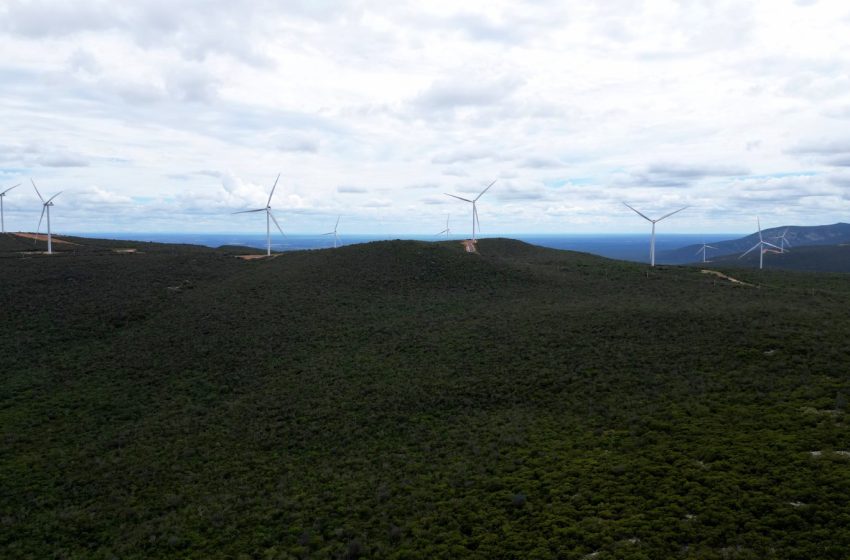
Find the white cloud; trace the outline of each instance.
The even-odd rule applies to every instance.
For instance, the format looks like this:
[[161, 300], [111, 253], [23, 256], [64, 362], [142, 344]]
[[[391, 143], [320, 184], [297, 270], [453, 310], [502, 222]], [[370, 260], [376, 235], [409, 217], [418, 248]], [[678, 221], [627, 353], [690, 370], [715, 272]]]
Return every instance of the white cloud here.
[[[638, 229], [619, 201], [626, 199], [654, 211], [691, 203], [688, 220], [674, 222], [679, 231], [739, 229], [742, 216], [774, 212], [802, 224], [845, 220], [849, 207], [850, 136], [846, 132], [850, 103], [850, 10], [842, 0], [613, 0], [604, 4], [543, 1], [396, 2], [330, 0], [239, 4], [222, 0], [108, 2], [104, 0], [9, 0], [0, 5], [0, 123], [0, 180], [11, 185], [33, 177], [48, 190], [65, 190], [56, 223], [90, 228], [247, 230], [251, 220], [230, 212], [264, 205], [275, 175], [282, 173], [273, 204], [290, 231], [312, 231], [316, 220], [342, 213], [350, 216], [351, 229], [375, 232], [382, 228], [431, 231], [452, 203], [442, 192], [476, 193], [494, 178], [502, 178], [481, 203], [489, 231], [605, 231]], [[11, 218], [28, 216], [34, 193], [21, 192], [9, 199]], [[108, 224], [92, 208], [115, 207]]]

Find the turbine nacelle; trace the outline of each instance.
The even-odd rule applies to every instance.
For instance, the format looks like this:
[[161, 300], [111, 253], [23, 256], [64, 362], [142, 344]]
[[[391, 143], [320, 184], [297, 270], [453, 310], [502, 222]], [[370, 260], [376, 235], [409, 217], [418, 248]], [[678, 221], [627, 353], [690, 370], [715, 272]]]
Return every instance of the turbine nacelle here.
[[48, 199], [46, 201], [40, 193], [33, 179], [30, 180], [38, 196], [43, 203], [43, 207], [37, 228], [34, 244], [38, 242], [38, 236], [40, 232], [40, 227], [45, 216], [47, 217], [47, 236], [48, 254], [52, 254], [52, 234], [50, 224], [50, 207], [54, 206], [53, 200], [60, 195], [63, 191], [58, 192]]
[[472, 200], [448, 193], [443, 193], [449, 196], [472, 204], [472, 242], [476, 243], [476, 226], [480, 233], [480, 222], [478, 216], [476, 203], [495, 183], [498, 180], [494, 180]]
[[762, 231], [760, 225], [760, 218], [757, 217], [758, 237], [759, 241], [752, 247], [738, 257], [740, 259], [756, 249], [759, 249], [759, 270], [763, 269], [763, 255], [771, 248], [781, 251], [783, 250], [781, 248], [771, 243], [764, 241]]
[[272, 221], [285, 239], [287, 237], [272, 212], [272, 208], [270, 204], [281, 174], [278, 174], [270, 193], [266, 207], [256, 209], [234, 212], [232, 214], [254, 213], [259, 212], [265, 212], [267, 219], [267, 256], [271, 256], [271, 234], [270, 225]]
[[651, 266], [655, 267], [655, 227], [657, 223], [671, 216], [688, 208], [690, 206], [686, 206], [665, 215], [659, 218], [655, 219], [650, 218], [628, 204], [623, 202], [624, 205], [652, 224], [652, 231], [650, 247], [650, 262]]

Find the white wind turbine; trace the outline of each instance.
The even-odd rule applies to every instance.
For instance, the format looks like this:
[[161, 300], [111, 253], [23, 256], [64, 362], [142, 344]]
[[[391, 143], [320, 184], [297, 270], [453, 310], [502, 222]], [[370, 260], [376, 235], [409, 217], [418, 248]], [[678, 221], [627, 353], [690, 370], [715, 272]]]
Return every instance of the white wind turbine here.
[[772, 237], [780, 241], [780, 254], [784, 254], [784, 250], [786, 245], [790, 248], [792, 246], [786, 237], [788, 231], [787, 227], [782, 234], [778, 236]]
[[3, 201], [7, 193], [17, 187], [21, 185], [19, 184], [13, 186], [8, 188], [2, 192], [0, 192], [0, 233], [6, 233], [5, 230], [4, 214]]
[[657, 219], [651, 219], [623, 201], [624, 205], [648, 221], [652, 223], [652, 231], [650, 249], [650, 262], [651, 266], [655, 267], [655, 237], [656, 223], [661, 221], [689, 207], [686, 206], [667, 214]]
[[702, 253], [702, 262], [704, 263], [708, 262], [706, 257], [707, 249], [717, 249], [716, 247], [709, 245], [708, 244], [704, 242], [701, 248], [695, 253], [698, 254]]
[[284, 237], [286, 237], [284, 232], [272, 213], [270, 204], [278, 181], [280, 176], [280, 173], [276, 179], [272, 188], [266, 207], [262, 208], [237, 212], [233, 213], [234, 214], [264, 212], [266, 213], [267, 229], [267, 256], [271, 256], [271, 247], [270, 224], [272, 221]]
[[323, 235], [333, 235], [334, 237], [334, 248], [337, 248], [338, 244], [338, 234], [337, 232], [340, 219], [339, 215], [335, 225], [334, 230], [330, 232], [322, 234]]
[[451, 232], [449, 225], [449, 222], [450, 214], [447, 214], [447, 218], [446, 225], [445, 229], [435, 235], [439, 236], [445, 234], [445, 237], [447, 241]]
[[480, 224], [478, 218], [476, 202], [495, 184], [496, 180], [492, 181], [478, 196], [471, 200], [447, 193], [443, 193], [452, 197], [472, 204], [472, 242], [476, 243], [476, 224], [480, 233]]
[[742, 258], [749, 253], [759, 247], [760, 260], [759, 258], [759, 270], [763, 269], [763, 256], [765, 252], [765, 247], [771, 247], [776, 249], [780, 249], [777, 246], [763, 240], [762, 232], [760, 226], [760, 219], [757, 217], [758, 232], [759, 240], [754, 246], [738, 257]]
[[47, 220], [47, 242], [48, 254], [52, 254], [52, 235], [50, 221], [50, 207], [54, 205], [53, 201], [62, 191], [53, 195], [53, 196], [46, 200], [42, 196], [38, 190], [33, 180], [31, 178], [31, 182], [37, 194], [43, 203], [43, 207], [40, 219], [38, 225], [34, 242], [37, 243], [42, 221], [46, 212]]

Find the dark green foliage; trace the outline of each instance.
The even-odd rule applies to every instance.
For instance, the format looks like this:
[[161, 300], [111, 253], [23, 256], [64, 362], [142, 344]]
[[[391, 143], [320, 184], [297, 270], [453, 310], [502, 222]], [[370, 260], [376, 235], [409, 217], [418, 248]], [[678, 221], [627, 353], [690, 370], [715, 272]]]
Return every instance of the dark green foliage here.
[[[797, 246], [783, 253], [769, 252], [765, 254], [763, 263], [765, 269], [792, 270], [799, 271], [845, 273], [850, 272], [850, 244], [842, 245]], [[759, 262], [759, 256], [758, 251], [754, 251], [741, 259], [738, 254], [714, 258], [710, 264], [696, 263], [695, 266], [712, 267], [758, 268]]]
[[[837, 396], [848, 393], [850, 284], [844, 276], [738, 270], [730, 274], [754, 286], [736, 285], [690, 268], [658, 268], [539, 248], [507, 240], [481, 240], [480, 255], [465, 254], [457, 243], [381, 242], [244, 262], [230, 250], [80, 240], [75, 255], [0, 258], [0, 380], [0, 557], [19, 558], [585, 558], [845, 558], [850, 546], [850, 435]], [[137, 254], [113, 254], [117, 247], [138, 247]]]

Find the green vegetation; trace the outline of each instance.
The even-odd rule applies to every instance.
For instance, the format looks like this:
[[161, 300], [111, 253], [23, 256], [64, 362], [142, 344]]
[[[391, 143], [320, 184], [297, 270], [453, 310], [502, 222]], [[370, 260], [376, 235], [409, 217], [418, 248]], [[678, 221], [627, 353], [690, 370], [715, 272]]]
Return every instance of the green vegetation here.
[[[771, 252], [764, 255], [764, 268], [817, 272], [837, 272], [846, 273], [850, 272], [850, 245], [821, 245], [819, 246], [805, 246], [795, 247], [782, 254]], [[739, 260], [738, 255], [733, 255], [716, 258], [706, 266], [739, 267], [758, 267], [759, 251], [755, 251]]]
[[[481, 240], [480, 255], [465, 254], [458, 243], [380, 242], [244, 262], [225, 250], [78, 239], [76, 251], [24, 258], [10, 249], [0, 257], [0, 509], [0, 556], [11, 558], [665, 558], [846, 558], [850, 545], [850, 464], [846, 398], [850, 391], [850, 284], [846, 276], [751, 270], [725, 271], [750, 285], [738, 285], [688, 267], [654, 268], [502, 240]], [[136, 246], [135, 255], [112, 252]]]

